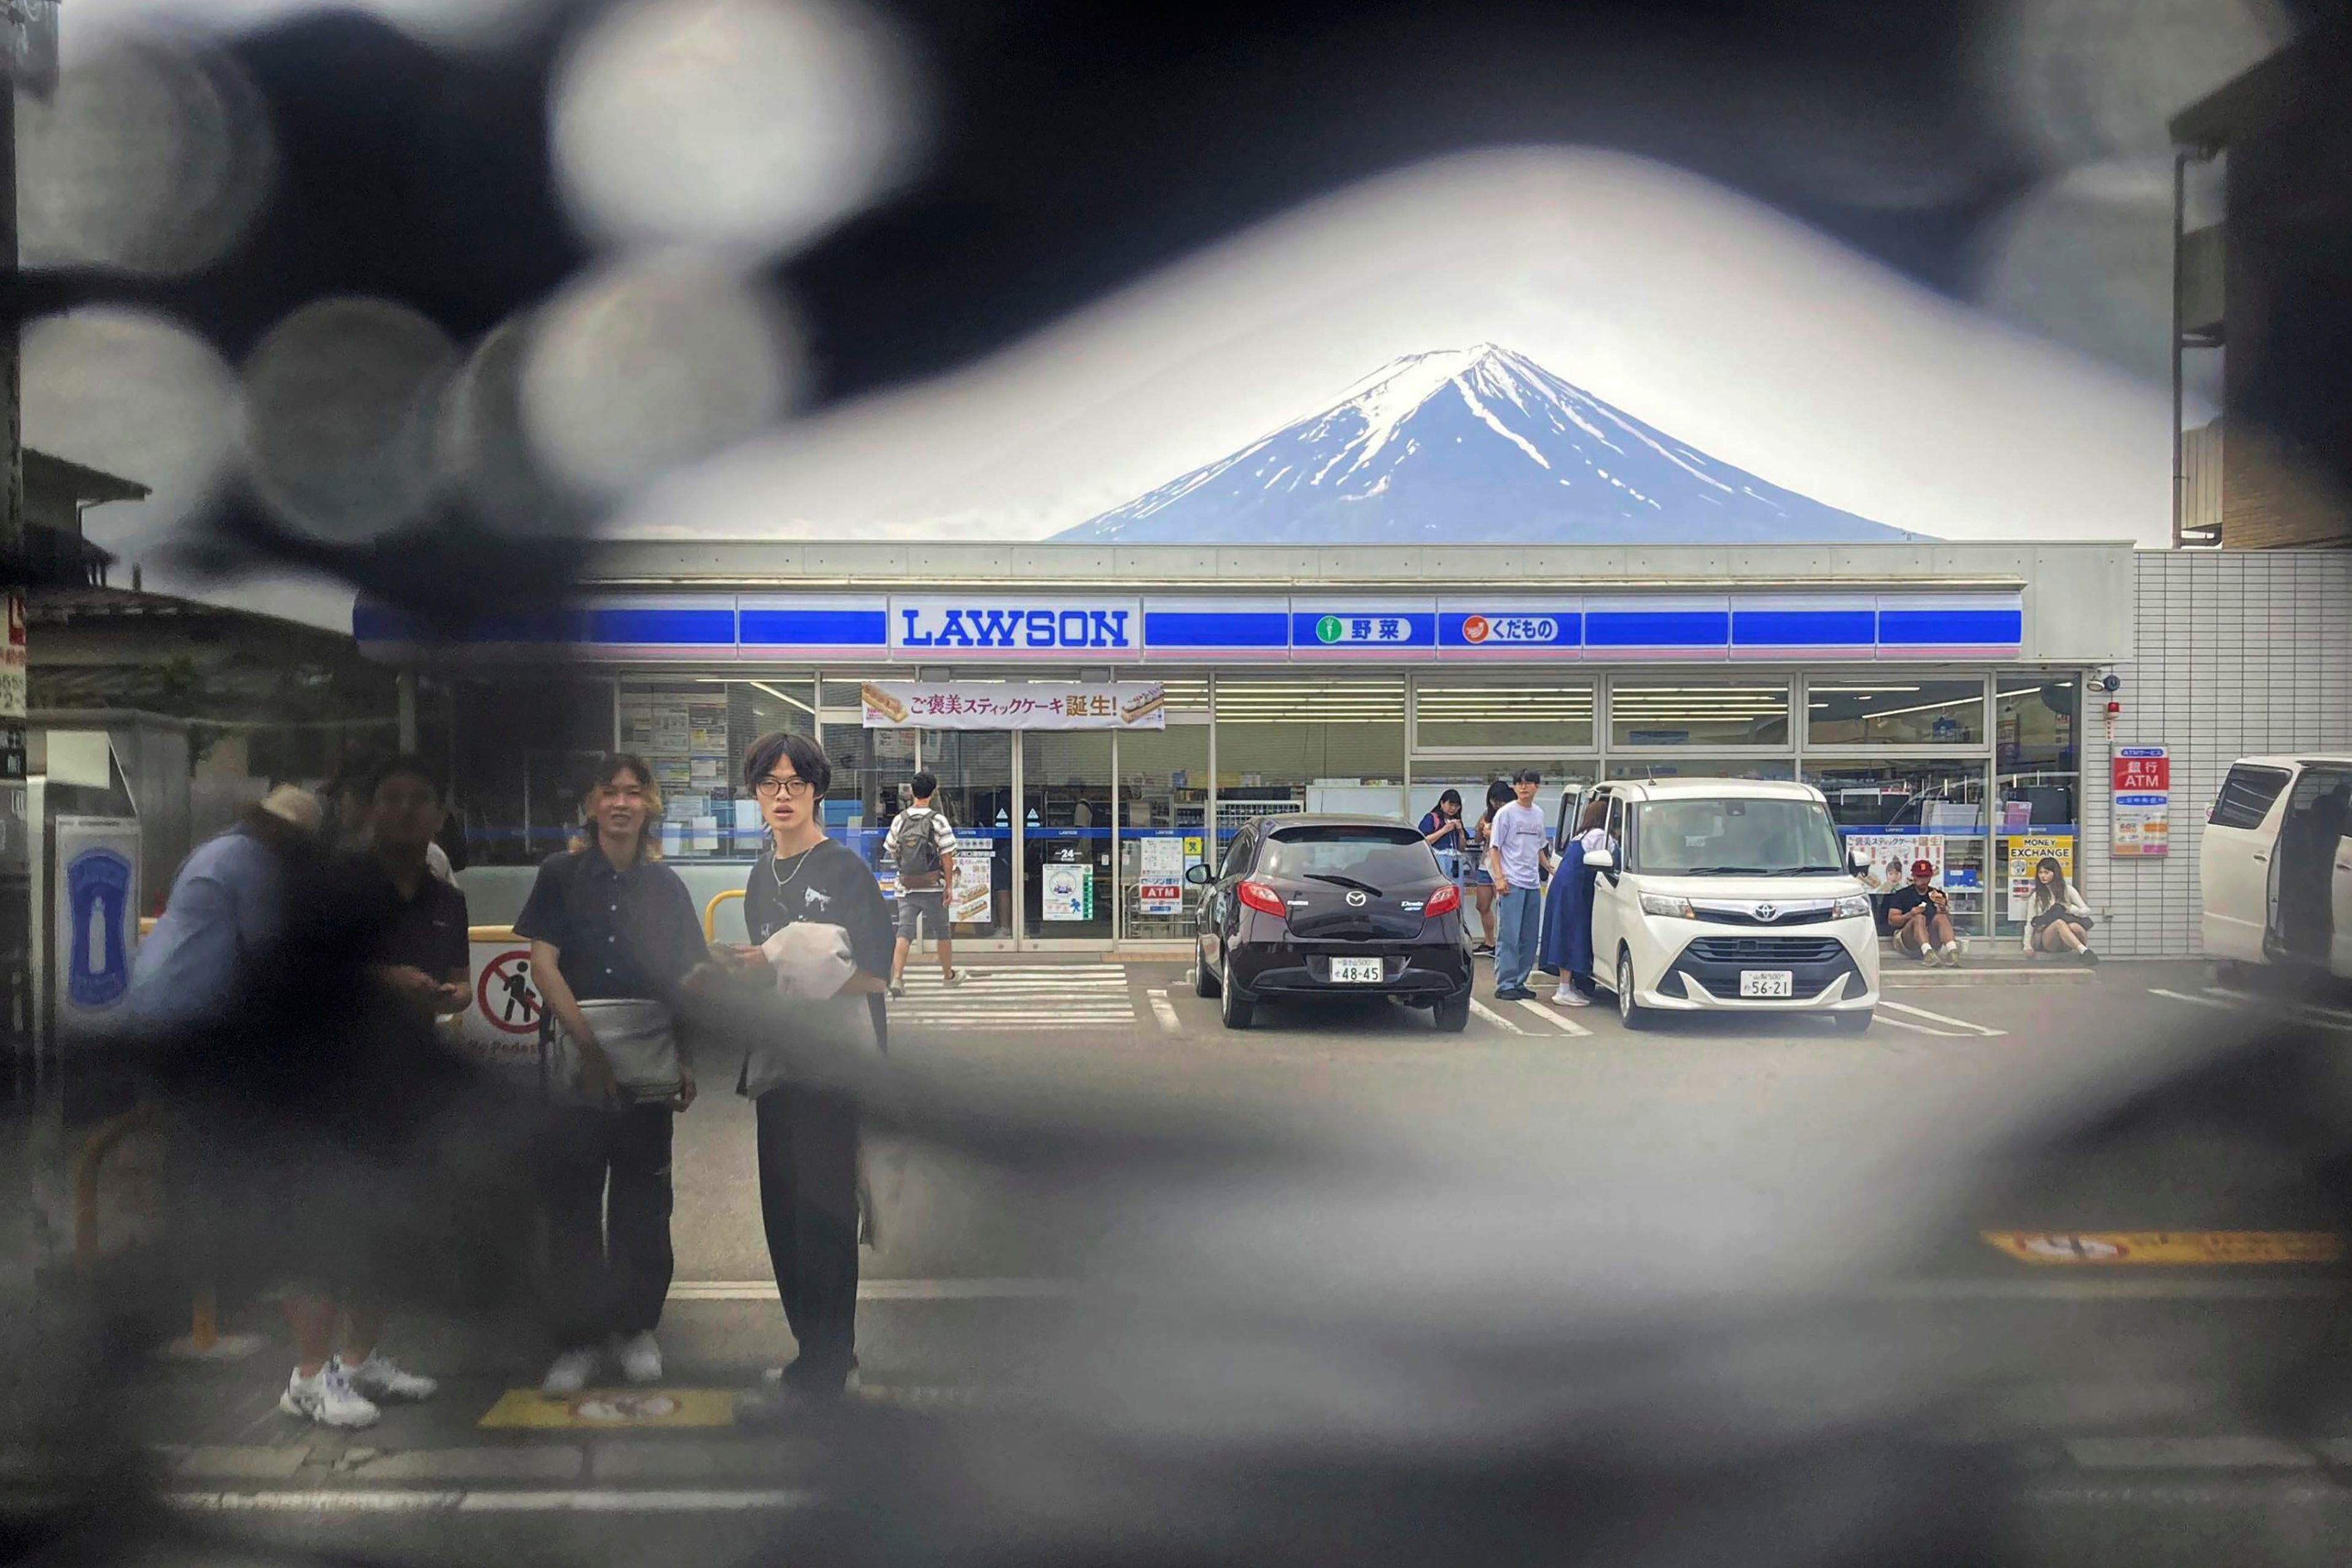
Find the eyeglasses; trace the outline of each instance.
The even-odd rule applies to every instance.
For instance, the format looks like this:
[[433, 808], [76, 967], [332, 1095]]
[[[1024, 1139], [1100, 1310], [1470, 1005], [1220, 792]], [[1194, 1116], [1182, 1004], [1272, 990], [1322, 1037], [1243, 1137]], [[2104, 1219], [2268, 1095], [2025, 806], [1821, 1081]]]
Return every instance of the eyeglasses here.
[[805, 800], [814, 793], [814, 787], [808, 780], [795, 777], [785, 779], [771, 776], [758, 780], [754, 787], [756, 796], [764, 800], [772, 800], [780, 797], [794, 800]]

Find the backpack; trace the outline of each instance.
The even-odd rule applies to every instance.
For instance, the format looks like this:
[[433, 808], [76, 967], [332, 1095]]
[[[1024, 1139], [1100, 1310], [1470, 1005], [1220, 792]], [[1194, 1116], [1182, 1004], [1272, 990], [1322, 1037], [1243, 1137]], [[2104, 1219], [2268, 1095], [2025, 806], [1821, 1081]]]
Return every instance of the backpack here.
[[896, 856], [901, 887], [928, 889], [940, 884], [943, 863], [934, 825], [939, 820], [935, 812], [926, 808], [913, 808], [902, 817], [897, 835]]

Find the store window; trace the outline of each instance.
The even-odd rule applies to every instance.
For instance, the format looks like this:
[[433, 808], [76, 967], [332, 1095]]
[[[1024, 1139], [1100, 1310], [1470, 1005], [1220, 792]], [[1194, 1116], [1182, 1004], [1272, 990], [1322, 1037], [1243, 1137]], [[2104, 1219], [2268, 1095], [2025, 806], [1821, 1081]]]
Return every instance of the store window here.
[[1405, 687], [1403, 675], [1323, 675], [1305, 673], [1283, 675], [1220, 676], [1215, 685], [1218, 837], [1222, 844], [1243, 821], [1264, 816], [1306, 811], [1359, 812], [1402, 819], [1405, 811]]
[[1606, 777], [1616, 779], [1714, 778], [1766, 780], [1790, 780], [1796, 777], [1793, 761], [1785, 758], [1678, 756], [1669, 758], [1612, 757], [1607, 763]]
[[1115, 883], [1111, 734], [1093, 731], [1047, 731], [1023, 733], [1025, 936], [1035, 940], [1109, 939], [1114, 934]]
[[[1474, 827], [1483, 820], [1488, 790], [1496, 783], [1507, 783], [1521, 768], [1534, 767], [1542, 777], [1537, 804], [1543, 810], [1556, 841], [1583, 793], [1598, 778], [1597, 759], [1589, 757], [1568, 758], [1518, 753], [1468, 759], [1418, 760], [1413, 765], [1407, 818], [1417, 825], [1432, 811], [1448, 789], [1459, 792], [1465, 821]], [[1449, 862], [1456, 842], [1451, 839], [1435, 846], [1442, 862]]]
[[1431, 674], [1415, 678], [1413, 742], [1416, 755], [1430, 751], [1516, 749], [1526, 753], [1588, 750], [1593, 746], [1594, 691], [1591, 682], [1564, 682], [1524, 675], [1515, 677], [1459, 674]]
[[2014, 935], [2028, 917], [2032, 866], [2044, 855], [2058, 859], [2070, 881], [2078, 875], [2081, 779], [2078, 747], [2082, 690], [2078, 677], [2053, 678], [2034, 674], [2005, 674], [1996, 676], [1996, 857], [2007, 887], [1997, 914], [1996, 932]]
[[1124, 937], [1138, 940], [1171, 940], [1190, 936], [1192, 910], [1201, 890], [1183, 880], [1188, 867], [1206, 862], [1210, 728], [1196, 725], [1173, 725], [1161, 731], [1133, 730], [1117, 736], [1117, 765], [1119, 783], [1117, 889]]
[[1865, 675], [1858, 678], [1823, 677], [1807, 683], [1808, 741], [1809, 746], [1981, 746], [1985, 738], [1985, 684], [1980, 677], [1949, 680], [1914, 680]]
[[1874, 894], [1884, 896], [1906, 883], [1913, 863], [1924, 859], [1935, 866], [1960, 934], [1985, 933], [1990, 887], [1985, 767], [1981, 759], [1947, 762], [1821, 758], [1808, 756], [1803, 778], [1822, 790], [1850, 854], [1859, 850], [1866, 857], [1868, 869], [1862, 874]]
[[1612, 748], [1788, 746], [1790, 696], [1787, 683], [1678, 681], [1628, 681], [1612, 683], [1608, 696]]
[[454, 682], [450, 695], [452, 719], [448, 747], [455, 807], [462, 824], [468, 863], [478, 865], [530, 865], [564, 847], [577, 823], [589, 773], [614, 746], [614, 684], [610, 680], [515, 679]]

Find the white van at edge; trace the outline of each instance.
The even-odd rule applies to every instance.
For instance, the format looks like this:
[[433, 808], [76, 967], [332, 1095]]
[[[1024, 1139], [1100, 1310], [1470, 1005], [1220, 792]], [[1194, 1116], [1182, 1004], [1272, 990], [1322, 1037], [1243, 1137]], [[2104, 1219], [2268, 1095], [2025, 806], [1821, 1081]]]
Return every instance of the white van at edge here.
[[1587, 853], [1585, 864], [1601, 867], [1592, 887], [1595, 978], [1616, 993], [1622, 1020], [1634, 1030], [1664, 1012], [1819, 1012], [1854, 1032], [1869, 1029], [1879, 993], [1879, 939], [1869, 894], [1852, 868], [1822, 792], [1808, 784], [1723, 779], [1678, 779], [1602, 783], [1591, 793], [1609, 801], [1608, 831], [1615, 849]]
[[2209, 812], [2200, 844], [2203, 946], [2207, 956], [2225, 965], [2288, 965], [2352, 978], [2352, 847], [2344, 838], [2352, 821], [2352, 757], [2266, 756], [2242, 758], [2232, 764]]

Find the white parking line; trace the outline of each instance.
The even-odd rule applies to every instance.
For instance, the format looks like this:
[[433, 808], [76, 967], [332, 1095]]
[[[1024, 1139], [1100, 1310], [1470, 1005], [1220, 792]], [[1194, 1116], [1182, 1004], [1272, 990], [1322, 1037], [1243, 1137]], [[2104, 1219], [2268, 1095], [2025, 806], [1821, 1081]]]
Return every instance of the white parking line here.
[[1181, 1031], [1181, 1021], [1166, 989], [1158, 988], [1148, 992], [1150, 1006], [1159, 1027], [1166, 1033], [1174, 1034]]
[[1557, 1026], [1568, 1035], [1578, 1037], [1591, 1037], [1593, 1031], [1546, 1006], [1538, 999], [1527, 999], [1519, 1002], [1519, 1006]]
[[2226, 1012], [2239, 1013], [2244, 1010], [2233, 1004], [2205, 997], [2188, 994], [2159, 988], [2149, 988], [2149, 994]]
[[2291, 1007], [2305, 1015], [2314, 1021], [2322, 1021], [2342, 1027], [2352, 1027], [2352, 1014], [2294, 998], [2265, 998], [2220, 986], [2209, 986], [2202, 988], [2209, 995], [2226, 997], [2272, 1007], [2282, 1006]]
[[[1880, 1016], [1874, 1021], [1882, 1025], [1944, 1038], [1972, 1038], [1952, 1030], [1944, 1030], [1895, 1018]], [[1889, 1006], [1882, 998], [1881, 1007]]]
[[1916, 1007], [1886, 999], [1883, 994], [1877, 1005], [1881, 1010], [1891, 1009], [1937, 1023], [1949, 1025], [1969, 1034], [1985, 1038], [2003, 1038], [2008, 1031], [1995, 1029]]
[[1480, 1018], [1511, 1034], [1525, 1035], [1528, 1031], [1507, 1018], [1474, 998], [1470, 1004], [1472, 1011]]

